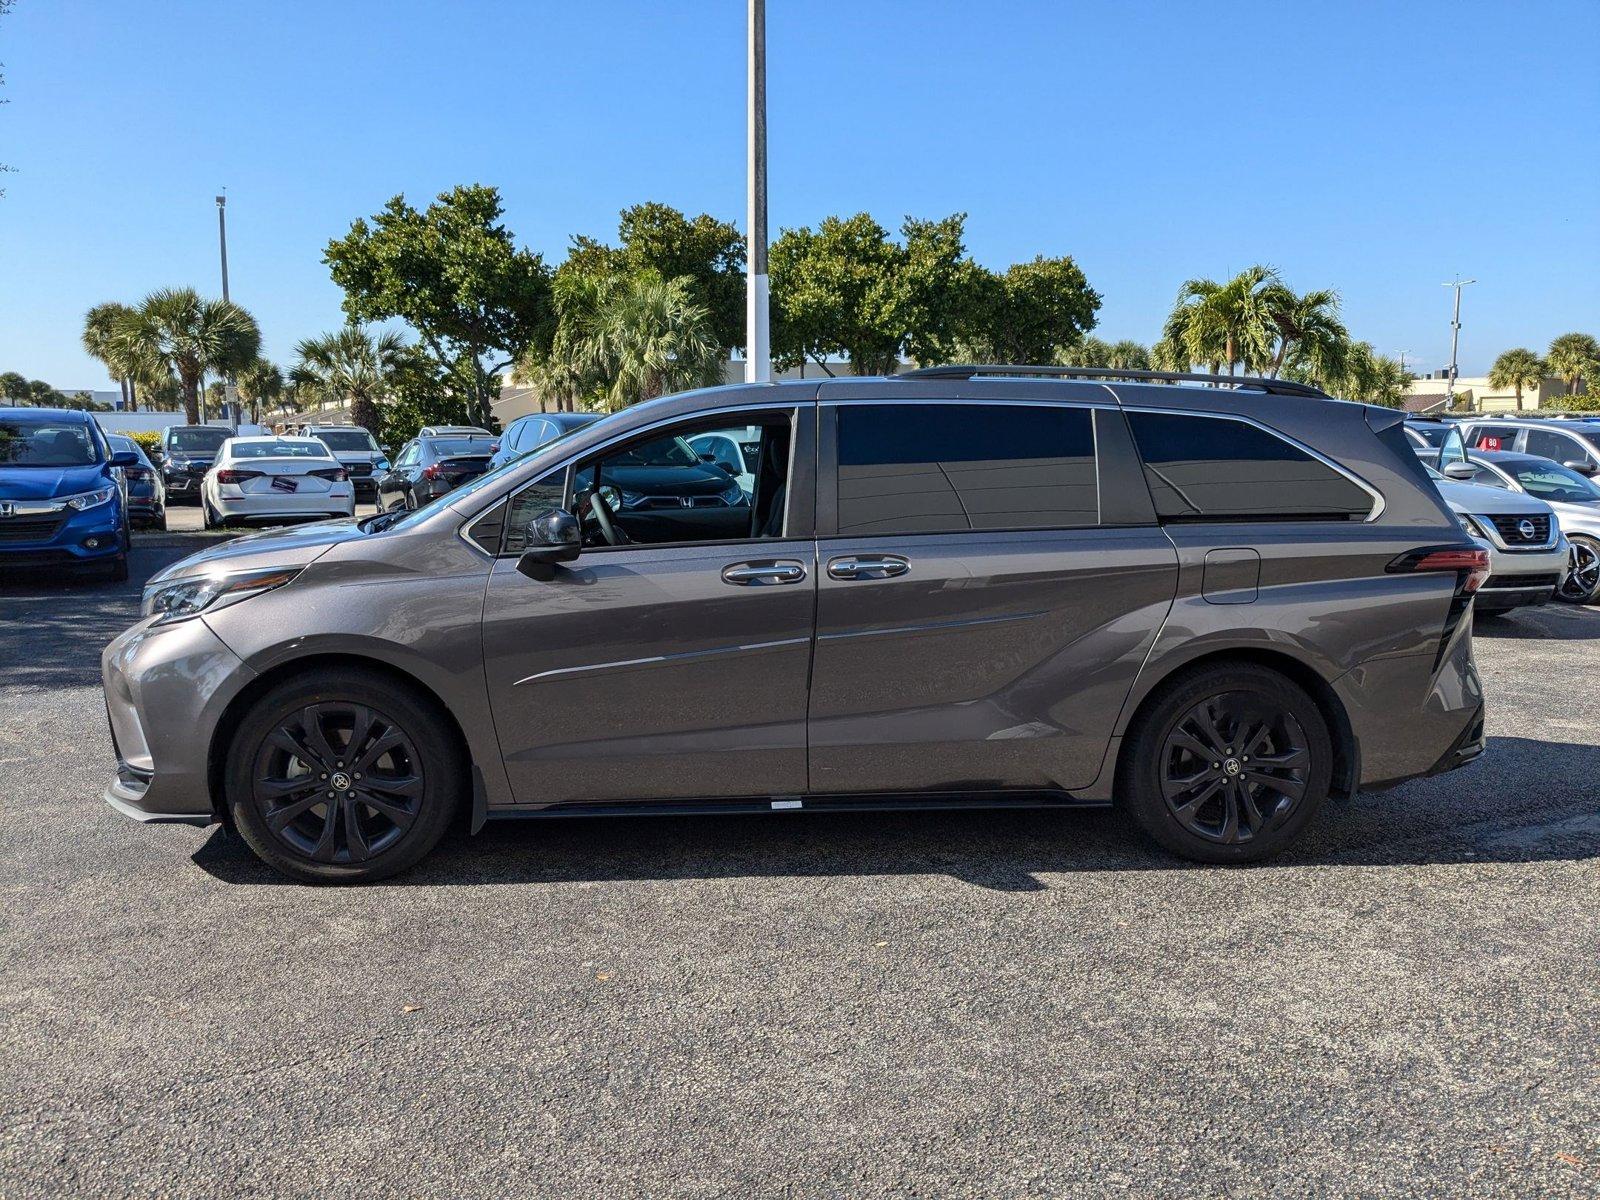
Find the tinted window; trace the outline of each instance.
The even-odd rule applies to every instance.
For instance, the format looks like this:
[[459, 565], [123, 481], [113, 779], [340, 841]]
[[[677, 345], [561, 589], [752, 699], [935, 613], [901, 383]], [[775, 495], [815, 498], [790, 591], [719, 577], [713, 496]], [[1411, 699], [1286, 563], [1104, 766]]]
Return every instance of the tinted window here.
[[314, 435], [332, 450], [355, 451], [369, 451], [377, 449], [376, 443], [367, 431], [358, 429], [336, 431], [326, 430]]
[[1270, 432], [1239, 420], [1163, 413], [1128, 412], [1158, 516], [1166, 519], [1196, 521], [1366, 518], [1373, 506], [1373, 497], [1337, 471]]
[[440, 458], [456, 456], [490, 456], [492, 440], [488, 435], [483, 437], [437, 437], [428, 439], [427, 445], [431, 453]]
[[1087, 409], [1009, 404], [845, 406], [838, 409], [838, 522], [841, 535], [1076, 527], [1098, 523], [1098, 499], [1091, 414]]
[[1429, 445], [1435, 447], [1442, 446], [1447, 430], [1443, 425], [1417, 423], [1408, 424], [1407, 428], [1421, 438]]
[[1527, 435], [1525, 446], [1525, 453], [1550, 459], [1562, 463], [1569, 461], [1588, 461], [1588, 456], [1579, 442], [1567, 435], [1541, 430], [1530, 430]]
[[1513, 446], [1517, 431], [1515, 427], [1492, 425], [1474, 427], [1471, 437], [1471, 443], [1474, 447], [1495, 450], [1510, 450]]
[[252, 442], [235, 442], [229, 453], [233, 459], [269, 458], [331, 458], [331, 451], [320, 441], [305, 440], [300, 441]]
[[215, 452], [232, 434], [229, 429], [221, 427], [187, 427], [168, 429], [168, 442], [172, 449], [182, 452]]

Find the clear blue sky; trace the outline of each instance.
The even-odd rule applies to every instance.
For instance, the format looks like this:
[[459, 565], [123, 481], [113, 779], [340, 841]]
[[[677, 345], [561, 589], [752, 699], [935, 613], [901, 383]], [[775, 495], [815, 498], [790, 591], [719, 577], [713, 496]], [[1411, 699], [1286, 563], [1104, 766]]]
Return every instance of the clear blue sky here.
[[[1439, 281], [1470, 274], [1462, 336], [1464, 373], [1481, 371], [1507, 345], [1542, 348], [1561, 331], [1600, 332], [1600, 11], [1596, 0], [1321, 3], [902, 3], [769, 1], [772, 228], [867, 209], [885, 224], [965, 210], [972, 253], [993, 267], [1038, 254], [1073, 254], [1104, 298], [1099, 334], [1150, 341], [1184, 277], [1227, 275], [1257, 260], [1276, 265], [1294, 287], [1335, 286], [1354, 334], [1427, 370], [1448, 357], [1448, 294]], [[158, 285], [218, 286], [213, 195], [228, 186], [232, 293], [261, 319], [270, 356], [287, 360], [296, 340], [339, 324], [339, 295], [319, 261], [323, 244], [399, 191], [417, 202], [462, 181], [498, 185], [518, 239], [558, 260], [572, 232], [613, 238], [619, 208], [650, 199], [743, 222], [743, 0], [683, 4], [244, 0], [21, 0], [0, 26], [8, 105], [0, 106], [0, 159], [18, 169], [0, 184], [0, 366], [68, 388], [112, 386], [77, 346], [82, 311], [102, 299], [134, 301]]]

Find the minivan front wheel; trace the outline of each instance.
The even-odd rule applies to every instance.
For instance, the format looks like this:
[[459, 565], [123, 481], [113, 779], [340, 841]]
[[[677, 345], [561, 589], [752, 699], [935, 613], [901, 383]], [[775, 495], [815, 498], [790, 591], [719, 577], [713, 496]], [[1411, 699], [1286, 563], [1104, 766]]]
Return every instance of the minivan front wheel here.
[[1279, 852], [1296, 839], [1327, 796], [1332, 776], [1332, 742], [1320, 710], [1303, 689], [1276, 671], [1252, 665], [1230, 664], [1198, 668], [1174, 680], [1142, 711], [1130, 731], [1118, 797], [1155, 841], [1179, 855], [1209, 863], [1255, 862]]
[[464, 769], [461, 752], [443, 717], [410, 689], [378, 672], [344, 668], [284, 681], [253, 704], [237, 729], [227, 761], [227, 801], [236, 829], [254, 852], [270, 866], [299, 880], [319, 883], [372, 881], [406, 870], [430, 852], [444, 834], [459, 803]]

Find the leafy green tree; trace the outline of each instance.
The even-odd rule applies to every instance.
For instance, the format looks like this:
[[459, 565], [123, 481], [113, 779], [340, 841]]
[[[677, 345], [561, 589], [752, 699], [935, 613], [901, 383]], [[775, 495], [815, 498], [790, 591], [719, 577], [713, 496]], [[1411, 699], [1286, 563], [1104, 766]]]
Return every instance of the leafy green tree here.
[[351, 422], [370, 431], [380, 428], [383, 419], [378, 408], [393, 388], [395, 376], [407, 358], [407, 346], [400, 334], [390, 331], [375, 334], [353, 323], [338, 331], [300, 341], [296, 347], [297, 361], [291, 372], [303, 397], [349, 404]]
[[1548, 370], [1562, 379], [1569, 394], [1576, 395], [1582, 390], [1591, 390], [1600, 380], [1600, 342], [1592, 335], [1574, 332], [1560, 335], [1551, 341], [1545, 360]]
[[1517, 412], [1523, 410], [1523, 393], [1525, 389], [1536, 388], [1540, 385], [1546, 372], [1546, 364], [1532, 351], [1525, 348], [1515, 348], [1504, 352], [1493, 362], [1489, 375], [1490, 386], [1496, 389], [1510, 388], [1515, 392]]
[[112, 337], [120, 353], [143, 366], [144, 371], [177, 377], [188, 422], [192, 424], [200, 421], [200, 384], [206, 373], [224, 375], [242, 367], [257, 357], [260, 345], [260, 331], [254, 318], [243, 308], [228, 301], [201, 298], [193, 288], [154, 291], [118, 325]]
[[783, 231], [769, 252], [773, 315], [772, 348], [775, 366], [786, 370], [812, 360], [830, 376], [829, 357], [846, 356], [855, 375], [889, 374], [895, 371], [910, 321], [910, 303], [901, 270], [903, 250], [892, 242], [886, 230], [864, 212], [848, 218], [826, 217], [815, 231], [805, 227]]
[[[1084, 342], [1086, 332], [1094, 326], [1101, 299], [1071, 257], [1048, 258], [1041, 255], [1029, 262], [1014, 264], [999, 273], [980, 270], [969, 293], [971, 300], [965, 319], [967, 333], [962, 356], [974, 361], [1007, 364], [1049, 364]], [[1090, 365], [1079, 361], [1068, 365]]]
[[132, 411], [137, 409], [136, 379], [148, 369], [119, 337], [119, 331], [129, 323], [134, 311], [121, 303], [107, 302], [92, 307], [85, 315], [81, 342], [85, 351], [105, 366], [110, 376], [118, 381], [125, 408]]
[[688, 279], [687, 298], [706, 311], [713, 338], [724, 352], [744, 347], [745, 291], [744, 270], [746, 259], [745, 239], [735, 226], [703, 213], [691, 218], [674, 208], [660, 203], [645, 203], [623, 210], [619, 223], [620, 249], [617, 264], [624, 273], [638, 275], [653, 271], [661, 280]]
[[1307, 368], [1317, 378], [1336, 379], [1343, 370], [1343, 359], [1350, 345], [1350, 336], [1339, 316], [1339, 295], [1331, 289], [1320, 289], [1298, 294], [1280, 282], [1268, 283], [1262, 294], [1267, 319], [1275, 332], [1276, 344], [1272, 350], [1267, 373], [1275, 378], [1290, 364]]
[[29, 382], [26, 377], [16, 371], [0, 373], [0, 397], [15, 404], [20, 404], [29, 398]]
[[1230, 376], [1242, 364], [1246, 372], [1261, 371], [1270, 363], [1277, 327], [1272, 318], [1270, 288], [1279, 282], [1273, 269], [1256, 264], [1223, 284], [1206, 278], [1185, 281], [1162, 335], [1183, 348], [1190, 364], [1203, 363], [1214, 375], [1225, 365]]
[[398, 318], [408, 323], [443, 371], [459, 372], [468, 382], [477, 420], [490, 421], [499, 373], [553, 333], [549, 272], [539, 254], [515, 246], [510, 232], [500, 223], [502, 205], [496, 188], [471, 184], [442, 194], [421, 213], [397, 194], [370, 223], [358, 219], [345, 237], [329, 242], [323, 257], [334, 280], [345, 292], [344, 310], [353, 323]]
[[1092, 368], [1108, 368], [1112, 348], [1111, 344], [1100, 338], [1088, 334], [1074, 344], [1058, 352], [1055, 360], [1061, 365], [1066, 366]]
[[1306, 366], [1302, 365], [1290, 372], [1305, 382], [1311, 382], [1344, 399], [1394, 408], [1402, 407], [1412, 377], [1396, 359], [1377, 354], [1369, 342], [1353, 342], [1344, 351], [1339, 375], [1335, 378], [1312, 378]]
[[241, 400], [250, 405], [255, 423], [259, 423], [263, 412], [269, 410], [280, 402], [284, 387], [284, 374], [277, 365], [264, 358], [258, 358], [237, 372], [235, 383]]
[[649, 270], [636, 274], [558, 274], [555, 297], [560, 323], [550, 352], [528, 372], [543, 396], [572, 405], [591, 404], [612, 411], [667, 393], [720, 382], [723, 358], [710, 312], [695, 299], [692, 279], [682, 276], [668, 280]]

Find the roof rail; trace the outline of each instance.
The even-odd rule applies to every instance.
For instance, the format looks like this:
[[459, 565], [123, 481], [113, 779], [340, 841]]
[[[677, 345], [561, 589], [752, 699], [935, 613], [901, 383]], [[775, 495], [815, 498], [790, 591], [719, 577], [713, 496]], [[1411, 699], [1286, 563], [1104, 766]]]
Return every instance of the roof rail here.
[[1167, 383], [1192, 382], [1251, 389], [1278, 395], [1333, 399], [1326, 392], [1314, 386], [1293, 381], [1250, 376], [1233, 376], [1196, 373], [1086, 367], [1013, 365], [955, 365], [920, 368], [898, 374], [890, 378], [967, 379], [983, 376], [1037, 377]]

